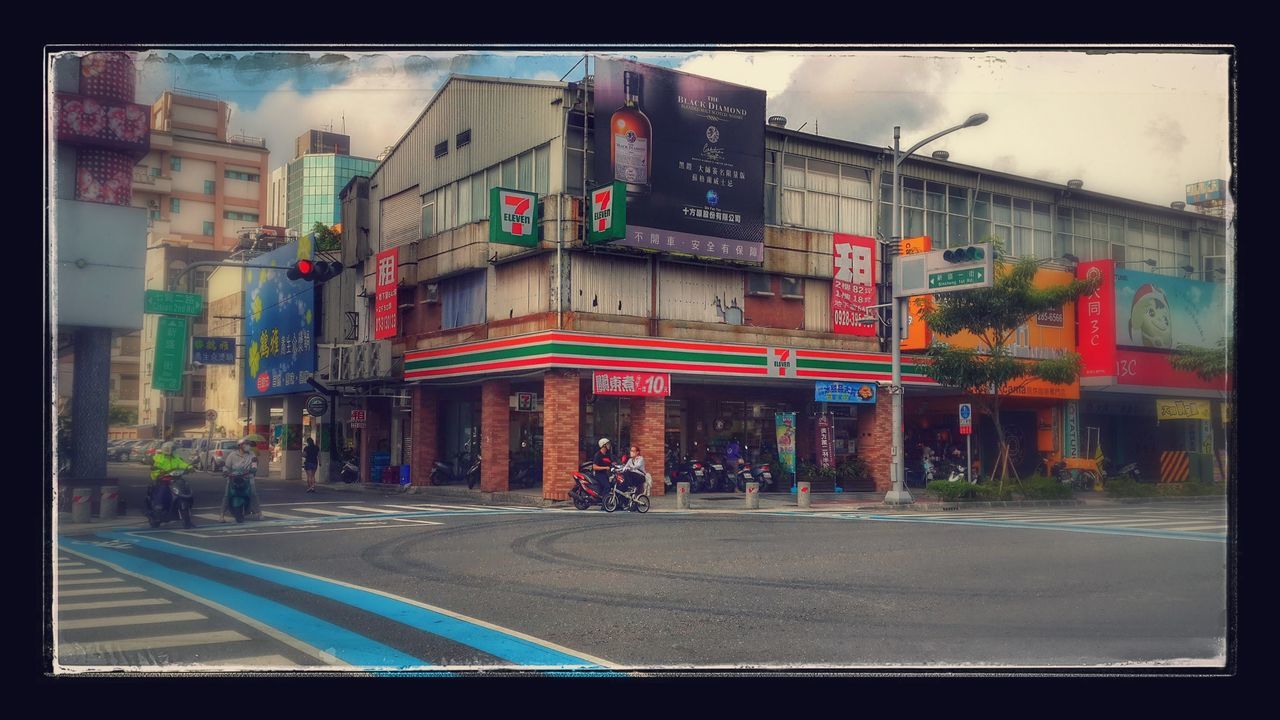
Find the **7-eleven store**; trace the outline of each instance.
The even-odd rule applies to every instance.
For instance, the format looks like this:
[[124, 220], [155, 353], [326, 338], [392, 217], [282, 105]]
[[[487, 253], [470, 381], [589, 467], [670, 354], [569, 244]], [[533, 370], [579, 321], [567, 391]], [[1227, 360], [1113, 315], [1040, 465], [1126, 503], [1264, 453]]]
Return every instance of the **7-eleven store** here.
[[[638, 444], [654, 479], [653, 494], [662, 494], [666, 446], [701, 457], [707, 447], [719, 448], [734, 435], [752, 452], [774, 448], [774, 412], [795, 412], [798, 426], [797, 458], [812, 462], [815, 455], [815, 381], [890, 381], [890, 355], [552, 331], [405, 353], [404, 380], [412, 387], [412, 476], [414, 484], [424, 484], [435, 460], [478, 445], [482, 458], [481, 491], [507, 491], [510, 453], [531, 447], [543, 454], [543, 497], [565, 500], [573, 471], [594, 453], [599, 437], [609, 437], [616, 449]], [[825, 408], [834, 414], [836, 462], [854, 453], [871, 463], [874, 486], [847, 489], [887, 491], [892, 418], [886, 394], [881, 404]], [[670, 396], [609, 396], [593, 394], [592, 378], [596, 371], [667, 373], [670, 378]], [[924, 389], [934, 385], [912, 358], [903, 358], [903, 383]]]

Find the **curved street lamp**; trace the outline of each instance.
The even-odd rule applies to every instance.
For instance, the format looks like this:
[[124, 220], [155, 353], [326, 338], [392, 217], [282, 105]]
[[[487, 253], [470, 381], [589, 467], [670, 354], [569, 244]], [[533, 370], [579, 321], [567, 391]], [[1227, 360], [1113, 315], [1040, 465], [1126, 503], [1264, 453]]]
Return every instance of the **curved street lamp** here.
[[[908, 298], [892, 299], [893, 312], [891, 326], [892, 382], [890, 389], [892, 409], [893, 437], [891, 464], [892, 489], [885, 496], [885, 504], [907, 504], [913, 501], [904, 484], [903, 439], [903, 388], [901, 380], [901, 320], [906, 315]], [[923, 146], [951, 132], [983, 124], [990, 118], [986, 113], [977, 113], [968, 117], [963, 123], [934, 134], [912, 146], [905, 152], [900, 152], [900, 126], [894, 126], [894, 139], [892, 241], [901, 241], [901, 197], [900, 164]]]

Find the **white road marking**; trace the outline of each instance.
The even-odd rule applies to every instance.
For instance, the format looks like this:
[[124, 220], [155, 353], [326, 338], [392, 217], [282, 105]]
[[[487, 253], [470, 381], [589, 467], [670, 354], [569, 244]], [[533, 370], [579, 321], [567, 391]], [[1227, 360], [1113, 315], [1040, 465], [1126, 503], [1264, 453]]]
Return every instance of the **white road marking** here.
[[387, 504], [382, 507], [419, 512], [429, 512], [439, 510], [441, 506], [423, 505], [412, 506], [406, 505], [397, 505]]
[[91, 610], [111, 608], [171, 604], [170, 600], [159, 598], [142, 598], [133, 599], [93, 602], [67, 603], [58, 604], [58, 612], [76, 610]]
[[75, 562], [59, 561], [59, 567], [79, 567], [84, 566], [84, 563], [79, 562]]
[[130, 587], [112, 588], [100, 588], [60, 591], [58, 593], [59, 597], [74, 597], [92, 595], [116, 594], [138, 592], [142, 592], [145, 590], [140, 587], [128, 586]]
[[101, 578], [84, 579], [66, 580], [60, 580], [59, 586], [68, 585], [66, 586], [77, 585], [98, 584], [123, 582], [123, 578], [113, 577], [105, 577]]
[[304, 516], [286, 514], [263, 510], [262, 512], [263, 516], [280, 519], [291, 520], [299, 520], [304, 519]]
[[398, 517], [394, 518], [390, 518], [391, 520], [421, 525], [441, 525], [444, 523], [414, 518], [407, 518]]
[[193, 517], [211, 521], [216, 522], [220, 521], [220, 516], [213, 514], [197, 513], [193, 513]]
[[262, 655], [262, 656], [231, 658], [204, 661], [202, 665], [213, 666], [237, 666], [255, 670], [260, 670], [264, 668], [298, 667], [299, 664], [281, 655]]
[[380, 508], [374, 508], [365, 506], [345, 505], [341, 508], [346, 509], [379, 514], [386, 514], [387, 510]]
[[208, 619], [205, 615], [190, 610], [181, 612], [148, 614], [143, 615], [116, 616], [64, 621], [60, 621], [58, 625], [60, 630], [68, 630], [125, 626], [130, 625], [149, 624]]
[[235, 631], [215, 631], [213, 632], [157, 636], [92, 643], [78, 643], [73, 646], [82, 655], [112, 654], [139, 650], [244, 641], [251, 638]]
[[58, 575], [77, 575], [96, 574], [100, 574], [102, 570], [96, 569], [76, 569], [72, 570], [60, 571]]
[[295, 511], [300, 512], [311, 513], [320, 515], [344, 517], [350, 516], [350, 513], [345, 513], [328, 510], [309, 508], [296, 508]]

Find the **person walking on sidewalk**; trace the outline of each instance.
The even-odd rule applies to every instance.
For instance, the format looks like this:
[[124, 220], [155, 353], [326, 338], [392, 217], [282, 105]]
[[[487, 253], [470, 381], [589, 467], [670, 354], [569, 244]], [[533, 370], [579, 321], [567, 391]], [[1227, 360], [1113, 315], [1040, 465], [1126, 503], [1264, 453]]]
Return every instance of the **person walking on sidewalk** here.
[[306, 444], [303, 450], [304, 468], [307, 483], [306, 492], [315, 492], [316, 486], [315, 476], [318, 465], [319, 448], [315, 443], [313, 438], [309, 437], [306, 440]]

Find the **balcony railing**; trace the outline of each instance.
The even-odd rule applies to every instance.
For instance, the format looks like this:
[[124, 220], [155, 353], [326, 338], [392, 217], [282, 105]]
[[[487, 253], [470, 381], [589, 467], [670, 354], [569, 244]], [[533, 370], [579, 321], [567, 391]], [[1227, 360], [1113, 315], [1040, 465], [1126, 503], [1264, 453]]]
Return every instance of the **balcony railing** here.
[[151, 175], [148, 168], [135, 168], [133, 171], [133, 182], [142, 184], [153, 185], [155, 182], [155, 177]]
[[229, 143], [239, 144], [265, 148], [266, 146], [264, 138], [241, 135], [235, 135], [228, 138]]

